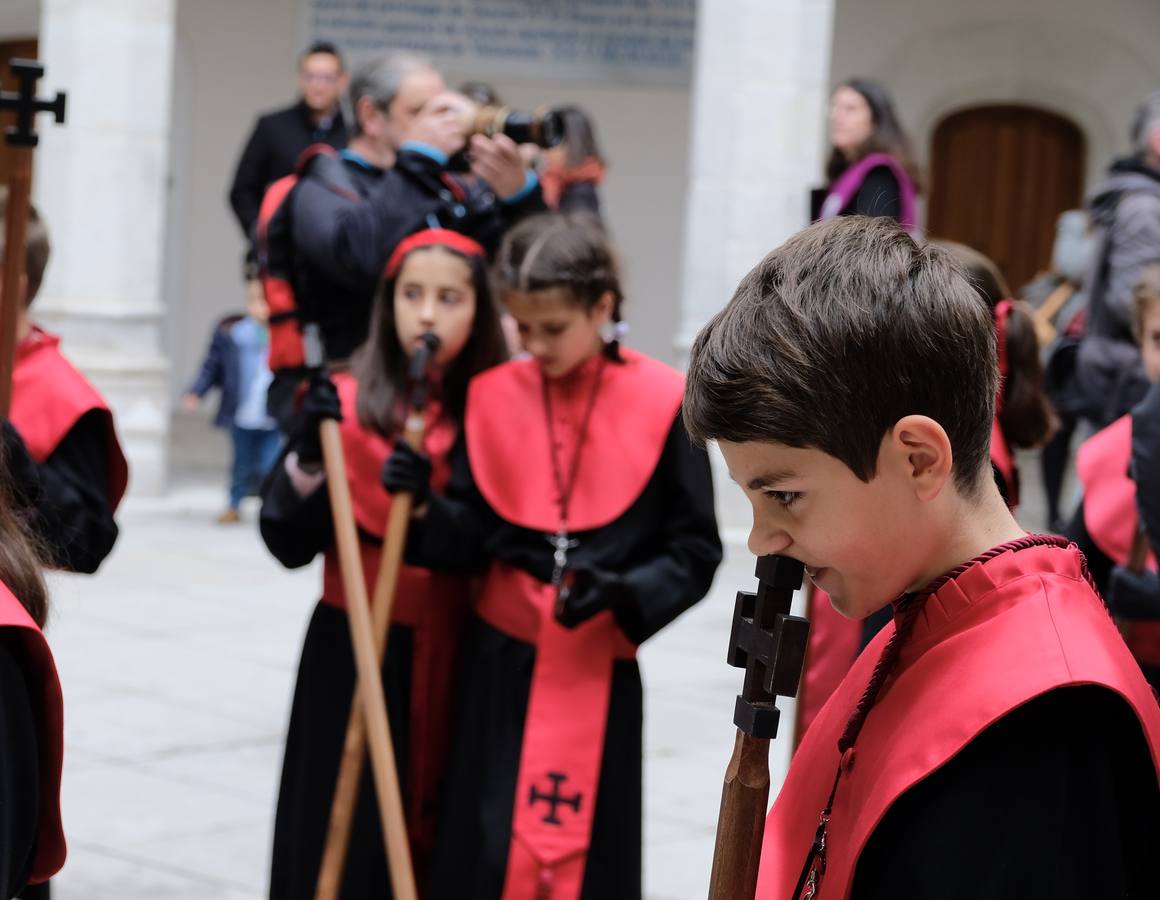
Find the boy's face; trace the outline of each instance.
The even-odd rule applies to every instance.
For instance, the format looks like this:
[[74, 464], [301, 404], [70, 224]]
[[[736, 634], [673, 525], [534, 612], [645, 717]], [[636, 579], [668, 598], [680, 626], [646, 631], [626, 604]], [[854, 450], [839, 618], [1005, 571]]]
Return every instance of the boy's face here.
[[718, 442], [732, 476], [748, 497], [753, 507], [753, 526], [747, 546], [756, 555], [780, 554], [802, 561], [811, 580], [829, 594], [835, 608], [850, 618], [861, 619], [889, 603], [921, 577], [921, 562], [928, 558], [921, 527], [920, 505], [907, 465], [888, 449], [889, 436], [880, 452], [876, 475], [864, 483], [842, 462], [819, 449], [795, 448], [771, 442]]

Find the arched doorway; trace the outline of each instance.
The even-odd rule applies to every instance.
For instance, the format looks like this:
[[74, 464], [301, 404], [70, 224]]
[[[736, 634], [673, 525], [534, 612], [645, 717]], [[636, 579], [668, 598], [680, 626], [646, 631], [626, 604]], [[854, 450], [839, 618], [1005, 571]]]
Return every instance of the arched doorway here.
[[930, 156], [931, 181], [926, 226], [930, 236], [960, 241], [986, 254], [999, 265], [1014, 292], [1049, 265], [1056, 218], [1060, 212], [1079, 206], [1082, 198], [1086, 142], [1081, 130], [1068, 119], [1042, 109], [1017, 105], [988, 105], [959, 111], [945, 117], [935, 129]]

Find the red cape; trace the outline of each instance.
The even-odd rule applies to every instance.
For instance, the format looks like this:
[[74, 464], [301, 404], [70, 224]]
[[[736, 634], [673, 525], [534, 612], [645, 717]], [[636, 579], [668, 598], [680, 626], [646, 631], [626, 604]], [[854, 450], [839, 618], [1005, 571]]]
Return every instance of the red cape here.
[[41, 631], [18, 600], [4, 584], [0, 583], [0, 627], [19, 629], [29, 665], [26, 674], [38, 730], [37, 738], [39, 771], [39, 811], [36, 842], [29, 878], [33, 884], [45, 881], [61, 869], [66, 855], [66, 845], [61, 822], [60, 793], [63, 752], [63, 702], [58, 676], [50, 649]]
[[[642, 493], [656, 469], [683, 397], [684, 379], [678, 371], [630, 349], [623, 349], [624, 364], [606, 363], [583, 450], [570, 510], [569, 531], [578, 532], [603, 527], [622, 515]], [[553, 534], [560, 524], [547, 423], [543, 403], [543, 377], [537, 363], [529, 359], [510, 362], [477, 376], [470, 386], [465, 427], [472, 473], [481, 493], [496, 513], [512, 524]], [[591, 360], [563, 379], [591, 377], [600, 360]]]
[[[987, 727], [1026, 702], [1056, 688], [1080, 684], [1101, 685], [1123, 697], [1134, 710], [1150, 746], [1154, 763], [1160, 768], [1160, 707], [1102, 604], [1083, 576], [1082, 555], [1073, 547], [1033, 547], [975, 564], [927, 598], [895, 671], [866, 720], [855, 747], [856, 763], [842, 776], [829, 826], [828, 863], [820, 894], [826, 900], [847, 898], [857, 862], [868, 839], [891, 805], [912, 786], [947, 763]], [[867, 647], [805, 735], [766, 823], [757, 897], [775, 900], [790, 898], [811, 844], [839, 762], [838, 741], [894, 628], [891, 623]]]
[[108, 465], [106, 488], [110, 509], [116, 509], [126, 490], [128, 478], [128, 464], [117, 438], [112, 414], [103, 398], [81, 373], [60, 353], [60, 338], [34, 326], [28, 336], [18, 345], [14, 365], [12, 399], [9, 417], [25, 442], [32, 457], [37, 463], [44, 463], [82, 416], [94, 410], [99, 412], [105, 424]]

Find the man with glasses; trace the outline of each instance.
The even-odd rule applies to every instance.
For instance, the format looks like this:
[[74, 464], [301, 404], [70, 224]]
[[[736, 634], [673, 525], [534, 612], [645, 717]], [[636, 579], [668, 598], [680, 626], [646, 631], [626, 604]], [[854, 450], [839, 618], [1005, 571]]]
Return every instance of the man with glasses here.
[[274, 181], [292, 172], [299, 155], [311, 144], [325, 143], [339, 149], [347, 145], [348, 133], [340, 105], [340, 99], [347, 86], [348, 77], [339, 50], [329, 42], [316, 42], [307, 48], [300, 57], [298, 71], [299, 100], [292, 106], [260, 116], [241, 155], [229, 196], [231, 206], [248, 241], [252, 241], [260, 204], [267, 187]]

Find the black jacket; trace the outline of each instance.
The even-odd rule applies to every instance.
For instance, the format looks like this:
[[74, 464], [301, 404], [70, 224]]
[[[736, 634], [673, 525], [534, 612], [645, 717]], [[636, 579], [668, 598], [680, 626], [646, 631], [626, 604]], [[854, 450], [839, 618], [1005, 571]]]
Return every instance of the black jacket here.
[[348, 139], [347, 128], [340, 110], [331, 121], [320, 127], [312, 123], [311, 112], [303, 100], [292, 106], [260, 116], [241, 155], [229, 195], [230, 204], [247, 239], [252, 241], [254, 228], [263, 194], [272, 182], [291, 173], [301, 152], [313, 143], [326, 143], [336, 148], [344, 148]]
[[539, 185], [516, 203], [500, 202], [487, 184], [469, 176], [452, 175], [441, 164], [419, 151], [401, 150], [392, 169], [385, 172], [347, 158], [347, 168], [354, 176], [362, 202], [355, 202], [318, 179], [307, 177], [296, 187], [292, 199], [291, 220], [300, 306], [306, 318], [319, 321], [327, 356], [331, 359], [345, 359], [365, 339], [373, 297], [389, 255], [405, 236], [429, 226], [447, 227], [472, 236], [493, 255], [506, 229], [522, 217], [544, 209]]

